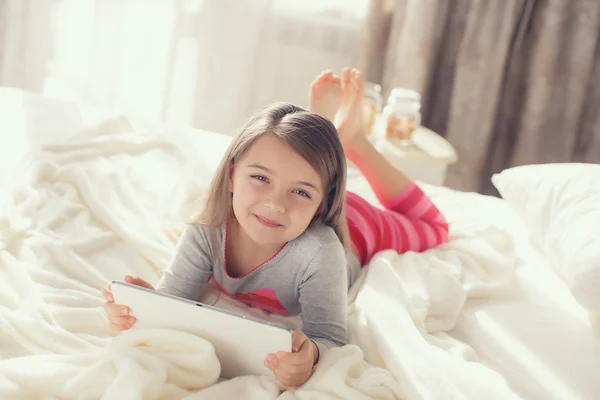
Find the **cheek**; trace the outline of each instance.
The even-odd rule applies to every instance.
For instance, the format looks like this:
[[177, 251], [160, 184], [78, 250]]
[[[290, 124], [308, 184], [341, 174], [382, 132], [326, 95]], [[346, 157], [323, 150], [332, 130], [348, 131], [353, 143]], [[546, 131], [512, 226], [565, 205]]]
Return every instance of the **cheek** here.
[[[261, 186], [247, 179], [243, 179], [235, 182], [236, 191], [234, 191], [234, 205], [251, 205], [257, 202], [262, 198], [264, 194], [264, 190]], [[236, 193], [238, 194], [236, 197]]]
[[319, 204], [318, 204], [301, 200], [291, 208], [294, 210], [290, 213], [297, 222], [302, 224], [308, 226], [314, 217], [318, 209]]

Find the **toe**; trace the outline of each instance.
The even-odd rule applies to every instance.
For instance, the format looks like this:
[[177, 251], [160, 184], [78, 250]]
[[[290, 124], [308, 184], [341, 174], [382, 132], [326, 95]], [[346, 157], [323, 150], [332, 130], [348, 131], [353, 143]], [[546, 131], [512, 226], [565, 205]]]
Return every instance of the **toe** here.
[[355, 70], [352, 71], [352, 81], [353, 89], [358, 92], [360, 92], [363, 90], [364, 82], [362, 75], [359, 71], [355, 69]]
[[321, 77], [320, 76], [316, 78], [315, 78], [310, 85], [310, 91], [311, 93], [319, 90], [323, 83], [323, 81]]
[[325, 82], [330, 80], [334, 73], [330, 70], [326, 70], [320, 73], [317, 79], [320, 82]]
[[350, 83], [351, 79], [351, 70], [348, 68], [344, 68], [341, 73], [341, 82], [343, 86], [347, 85]]

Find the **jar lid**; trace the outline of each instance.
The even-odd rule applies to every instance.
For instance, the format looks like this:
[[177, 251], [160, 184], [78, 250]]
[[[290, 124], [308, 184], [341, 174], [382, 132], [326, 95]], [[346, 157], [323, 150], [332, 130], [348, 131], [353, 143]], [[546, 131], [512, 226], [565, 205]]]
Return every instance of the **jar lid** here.
[[372, 92], [381, 93], [381, 86], [378, 84], [373, 82], [367, 81], [365, 83], [365, 92]]
[[381, 111], [383, 100], [381, 93], [381, 86], [375, 83], [366, 81], [365, 84], [364, 98], [369, 101], [373, 103], [375, 107], [377, 112]]
[[381, 86], [375, 83], [369, 82], [365, 82], [365, 86], [364, 95], [367, 98], [376, 99], [380, 101], [382, 101], [381, 96]]
[[407, 100], [418, 102], [422, 101], [421, 100], [421, 94], [417, 91], [405, 88], [394, 88], [390, 93], [388, 101]]

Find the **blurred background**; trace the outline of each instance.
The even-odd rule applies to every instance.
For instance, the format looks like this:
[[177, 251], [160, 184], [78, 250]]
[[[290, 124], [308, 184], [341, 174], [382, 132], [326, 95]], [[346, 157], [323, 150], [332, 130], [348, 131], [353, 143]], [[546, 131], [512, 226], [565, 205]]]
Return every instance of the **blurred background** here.
[[350, 66], [359, 68], [370, 83], [370, 96], [377, 99], [377, 113], [382, 112], [396, 87], [418, 92], [419, 123], [446, 139], [456, 151], [459, 159], [448, 169], [445, 185], [456, 189], [494, 194], [490, 181], [491, 175], [513, 165], [553, 162], [600, 162], [600, 1], [594, 0], [135, 0], [0, 0], [0, 85], [40, 93], [48, 97], [84, 103], [92, 106], [134, 113], [170, 124], [185, 125], [231, 135], [257, 109], [270, 102], [284, 100], [307, 106], [308, 87], [319, 71]]

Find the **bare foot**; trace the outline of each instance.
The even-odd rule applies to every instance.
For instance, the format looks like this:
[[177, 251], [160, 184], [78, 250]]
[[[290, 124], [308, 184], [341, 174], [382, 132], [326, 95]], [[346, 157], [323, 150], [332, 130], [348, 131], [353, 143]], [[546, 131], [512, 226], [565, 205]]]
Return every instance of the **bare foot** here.
[[357, 139], [363, 137], [362, 133], [363, 127], [363, 113], [362, 106], [364, 94], [364, 82], [361, 73], [356, 69], [343, 69], [341, 80], [342, 98], [340, 107], [335, 117], [334, 122], [344, 148], [347, 153], [349, 149]]
[[340, 83], [340, 78], [331, 71], [329, 70], [323, 72], [315, 78], [310, 87], [309, 98], [309, 107], [310, 111], [314, 112], [331, 121], [333, 121], [337, 111], [340, 106], [342, 91]]
[[347, 108], [351, 101], [351, 96], [352, 92], [350, 88], [352, 81], [352, 70], [346, 67], [342, 69], [340, 76], [341, 86], [341, 101], [339, 109], [342, 110]]

